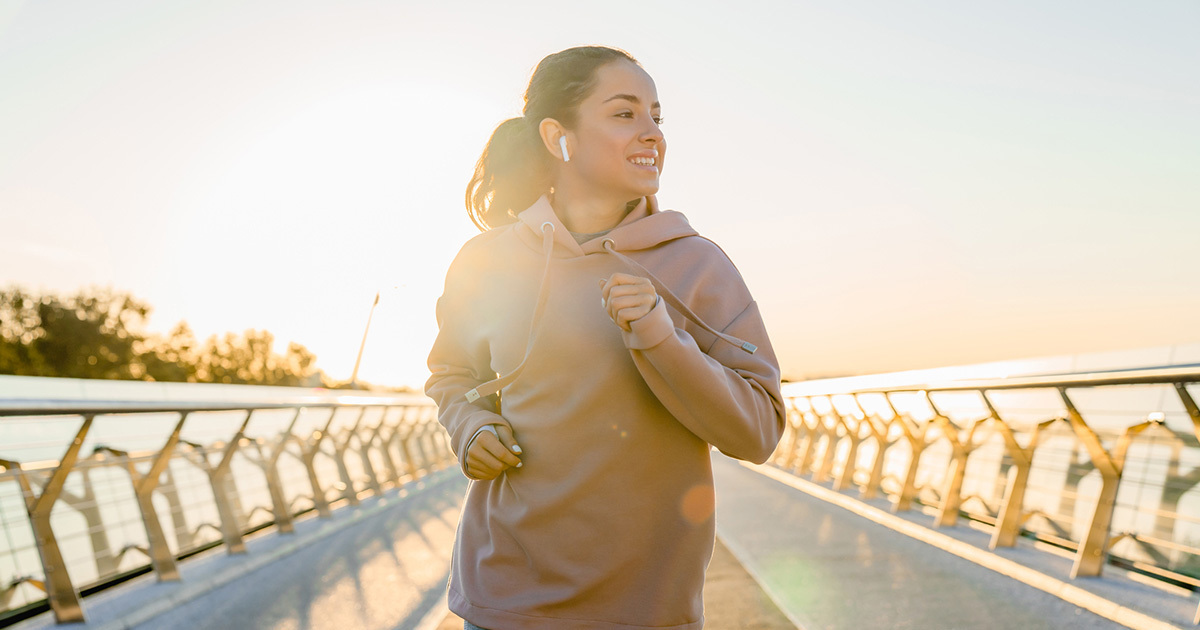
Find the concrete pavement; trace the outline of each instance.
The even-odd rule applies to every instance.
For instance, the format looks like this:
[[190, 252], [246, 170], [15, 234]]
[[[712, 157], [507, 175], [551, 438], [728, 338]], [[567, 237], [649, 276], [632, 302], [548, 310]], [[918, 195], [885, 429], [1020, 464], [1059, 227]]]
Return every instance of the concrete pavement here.
[[[718, 531], [745, 566], [793, 619], [806, 630], [877, 628], [953, 629], [958, 628], [1113, 629], [1126, 627], [1038, 589], [950, 553], [768, 477], [722, 455], [714, 454]], [[1111, 596], [1122, 595], [1130, 599], [1173, 602], [1184, 612], [1190, 604], [1180, 596], [1174, 600], [1149, 586], [1120, 582], [1115, 578], [1100, 586]], [[1052, 556], [1020, 547], [1009, 553], [1051, 574]], [[962, 539], [987, 539], [984, 533], [962, 527], [941, 530]], [[902, 517], [911, 521], [923, 518], [918, 511]]]

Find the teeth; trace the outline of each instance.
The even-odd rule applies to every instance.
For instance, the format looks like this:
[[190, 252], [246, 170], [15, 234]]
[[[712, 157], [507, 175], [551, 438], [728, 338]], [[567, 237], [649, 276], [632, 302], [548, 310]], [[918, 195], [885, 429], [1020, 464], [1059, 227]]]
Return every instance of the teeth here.
[[654, 158], [642, 157], [634, 157], [629, 159], [629, 161], [637, 165], [650, 166], [654, 166]]

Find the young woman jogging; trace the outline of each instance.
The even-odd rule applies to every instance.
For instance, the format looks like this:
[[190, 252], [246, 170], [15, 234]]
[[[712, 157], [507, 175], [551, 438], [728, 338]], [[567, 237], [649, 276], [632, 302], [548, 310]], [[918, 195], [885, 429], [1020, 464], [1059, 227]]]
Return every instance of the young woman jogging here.
[[762, 463], [775, 448], [786, 422], [778, 365], [757, 307], [736, 267], [716, 244], [698, 234], [680, 212], [659, 210], [655, 198], [666, 151], [656, 85], [636, 60], [621, 50], [579, 46], [548, 56], [536, 68], [525, 95], [524, 115], [498, 125], [480, 159], [466, 194], [471, 219], [484, 231], [466, 242], [452, 263], [436, 310], [440, 330], [427, 361], [432, 374], [425, 385], [470, 483], [452, 558], [448, 605], [471, 629], [694, 630], [703, 626], [702, 587], [714, 544], [713, 495], [710, 444], [731, 457]]

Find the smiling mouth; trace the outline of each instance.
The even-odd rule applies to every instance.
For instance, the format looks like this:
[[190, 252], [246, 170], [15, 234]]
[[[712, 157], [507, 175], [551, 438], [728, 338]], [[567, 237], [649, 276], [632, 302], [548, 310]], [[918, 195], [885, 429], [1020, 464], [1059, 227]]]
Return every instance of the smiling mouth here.
[[628, 159], [629, 162], [639, 166], [647, 166], [651, 167], [655, 166], [655, 159], [647, 157], [633, 157]]

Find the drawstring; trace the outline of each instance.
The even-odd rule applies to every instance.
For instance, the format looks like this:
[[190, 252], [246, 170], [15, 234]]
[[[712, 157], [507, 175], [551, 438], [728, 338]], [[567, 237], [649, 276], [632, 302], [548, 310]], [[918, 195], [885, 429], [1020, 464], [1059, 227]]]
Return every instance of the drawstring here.
[[531, 321], [526, 350], [521, 362], [515, 369], [505, 375], [482, 384], [468, 391], [465, 395], [467, 402], [473, 402], [480, 398], [494, 394], [517, 378], [525, 366], [533, 346], [534, 337], [541, 314], [547, 301], [548, 287], [548, 279], [553, 250], [553, 239], [554, 227], [552, 223], [548, 221], [542, 224], [541, 228], [543, 232], [543, 250], [545, 257], [543, 264], [543, 271], [535, 309]]
[[[549, 285], [548, 279], [553, 250], [554, 225], [549, 221], [542, 223], [544, 260], [543, 271], [536, 303], [530, 326], [525, 353], [519, 365], [507, 374], [479, 385], [466, 393], [465, 397], [468, 402], [474, 402], [480, 398], [495, 394], [517, 378], [524, 368], [531, 353], [537, 327], [547, 300]], [[632, 259], [616, 251], [614, 240], [605, 238], [602, 243], [605, 249], [628, 266], [649, 279], [660, 296], [685, 317], [713, 335], [749, 353], [754, 353], [758, 347], [749, 342], [716, 330], [706, 323], [685, 304], [678, 299], [654, 274]]]
[[605, 238], [602, 243], [603, 247], [610, 253], [641, 274], [650, 279], [658, 294], [664, 298], [669, 304], [686, 317], [711, 334], [749, 353], [754, 353], [757, 348], [754, 344], [716, 330], [707, 324], [686, 305], [681, 301], [651, 272], [631, 258], [623, 255], [616, 251], [614, 240]]

